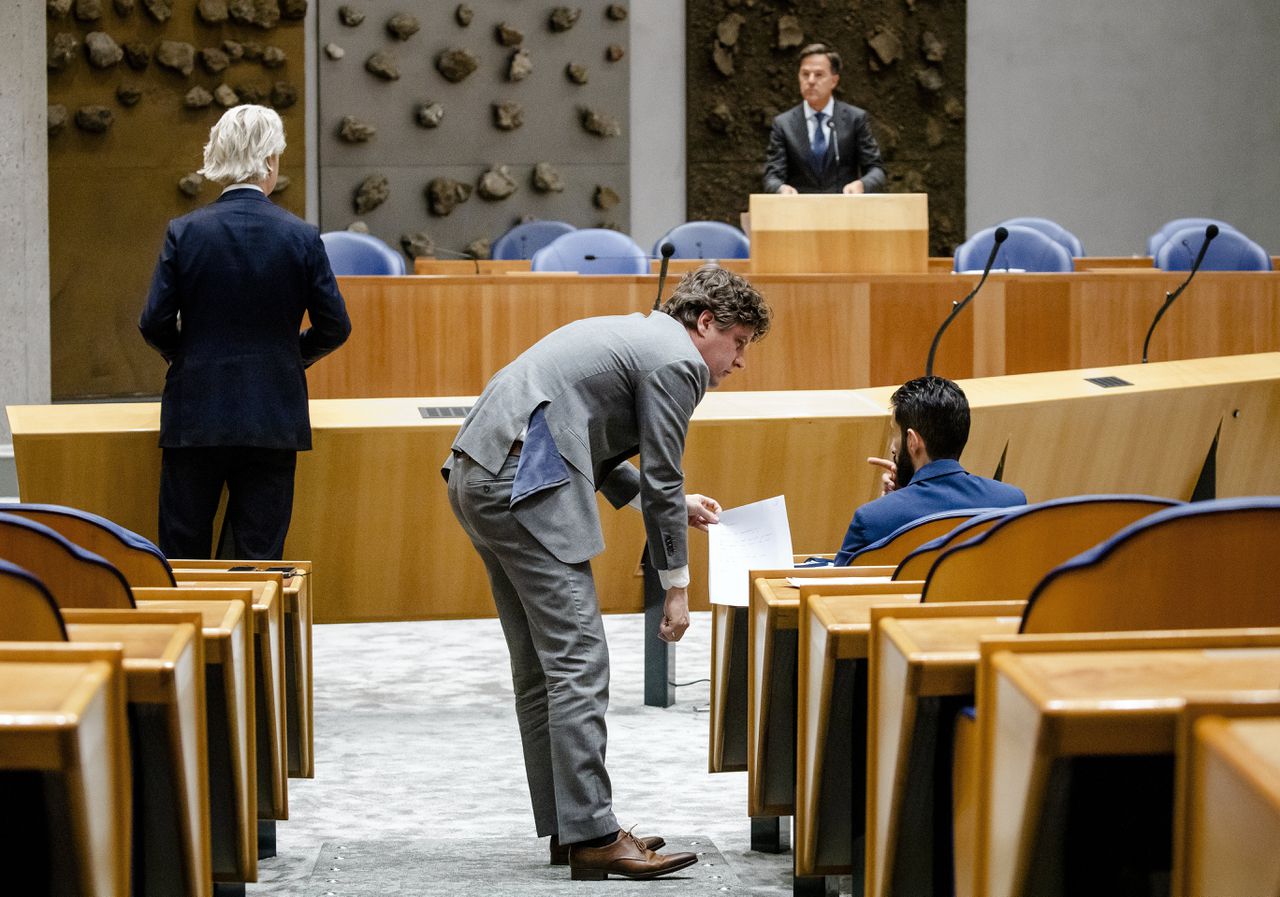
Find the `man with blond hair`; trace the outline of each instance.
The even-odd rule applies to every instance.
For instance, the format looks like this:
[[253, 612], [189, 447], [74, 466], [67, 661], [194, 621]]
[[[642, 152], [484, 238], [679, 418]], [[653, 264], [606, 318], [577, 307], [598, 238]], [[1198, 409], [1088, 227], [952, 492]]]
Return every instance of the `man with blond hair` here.
[[[746, 348], [770, 329], [771, 311], [760, 294], [738, 275], [710, 265], [686, 275], [662, 309], [653, 313], [581, 319], [550, 333], [495, 375], [462, 425], [445, 468], [452, 508], [485, 564], [510, 655], [517, 712], [537, 835], [551, 838], [550, 863], [570, 866], [573, 879], [602, 879], [611, 874], [648, 880], [696, 863], [693, 853], [658, 854], [662, 837], [638, 838], [618, 829], [605, 762], [609, 658], [589, 560], [604, 549], [595, 494], [597, 490], [617, 508], [632, 504], [643, 515], [651, 560], [667, 593], [658, 637], [676, 642], [689, 626], [687, 528], [715, 524], [720, 507], [713, 499], [685, 493], [682, 458], [689, 419], [706, 391], [743, 366]], [[639, 469], [626, 460], [639, 454]]]
[[[211, 130], [200, 174], [227, 187], [215, 202], [169, 223], [139, 327], [144, 337], [169, 363], [161, 406], [160, 445], [163, 451], [159, 504], [159, 546], [168, 557], [210, 558], [213, 522], [224, 484], [229, 496], [225, 519], [233, 535], [235, 556], [248, 559], [281, 559], [291, 514], [296, 453], [311, 447], [305, 367], [342, 345], [351, 325], [317, 229], [275, 205], [268, 197], [276, 185], [285, 139], [280, 115], [268, 108], [245, 104], [228, 110]], [[311, 327], [301, 330], [304, 313]]]

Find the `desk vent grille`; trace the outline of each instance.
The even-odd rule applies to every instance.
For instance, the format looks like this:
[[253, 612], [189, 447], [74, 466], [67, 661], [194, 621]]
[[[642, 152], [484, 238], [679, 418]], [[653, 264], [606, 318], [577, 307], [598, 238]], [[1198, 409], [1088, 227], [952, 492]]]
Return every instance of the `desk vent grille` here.
[[1086, 381], [1094, 384], [1103, 388], [1109, 388], [1127, 386], [1133, 386], [1131, 382], [1115, 376], [1105, 376], [1101, 377], [1086, 378]]
[[427, 419], [447, 419], [451, 418], [462, 419], [471, 411], [471, 406], [420, 406], [418, 409], [422, 418]]

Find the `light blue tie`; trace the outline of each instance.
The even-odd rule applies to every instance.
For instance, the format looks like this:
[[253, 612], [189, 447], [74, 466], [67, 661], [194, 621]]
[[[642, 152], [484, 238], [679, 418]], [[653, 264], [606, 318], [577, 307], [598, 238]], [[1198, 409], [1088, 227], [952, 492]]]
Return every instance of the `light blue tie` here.
[[814, 167], [817, 171], [821, 171], [824, 165], [828, 144], [824, 122], [825, 112], [815, 112], [815, 128], [813, 138], [811, 142], [811, 151], [813, 155]]

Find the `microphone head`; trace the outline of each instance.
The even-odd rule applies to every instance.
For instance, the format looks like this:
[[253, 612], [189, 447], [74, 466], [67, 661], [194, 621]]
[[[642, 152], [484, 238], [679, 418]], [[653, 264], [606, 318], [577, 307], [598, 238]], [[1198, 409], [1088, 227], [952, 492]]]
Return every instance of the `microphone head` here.
[[1009, 234], [1007, 229], [1002, 226], [996, 228], [993, 237], [996, 244], [1002, 243], [1007, 239]]
[[1219, 233], [1219, 227], [1215, 224], [1209, 224], [1206, 228], [1205, 235], [1206, 241], [1214, 239]]
[[664, 259], [668, 259], [674, 255], [675, 251], [675, 246], [670, 242], [664, 242], [660, 248], [660, 254]]

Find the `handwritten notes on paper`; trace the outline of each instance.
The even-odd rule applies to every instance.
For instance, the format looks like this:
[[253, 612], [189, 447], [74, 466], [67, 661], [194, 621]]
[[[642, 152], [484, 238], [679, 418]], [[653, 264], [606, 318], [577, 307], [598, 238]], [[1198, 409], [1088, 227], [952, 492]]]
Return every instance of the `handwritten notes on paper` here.
[[793, 567], [793, 551], [784, 495], [720, 512], [718, 524], [709, 528], [709, 595], [711, 603], [747, 607], [749, 594], [747, 574], [750, 569]]

